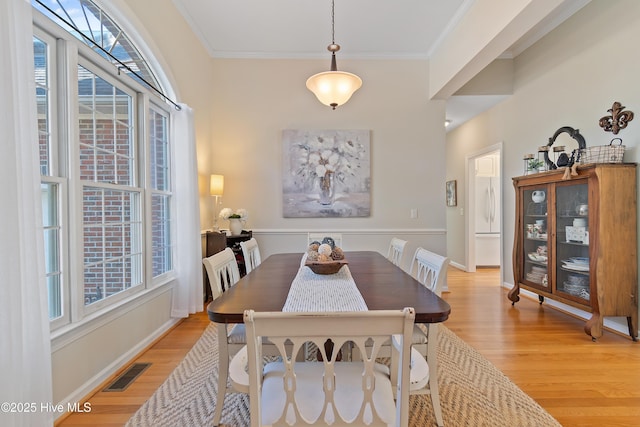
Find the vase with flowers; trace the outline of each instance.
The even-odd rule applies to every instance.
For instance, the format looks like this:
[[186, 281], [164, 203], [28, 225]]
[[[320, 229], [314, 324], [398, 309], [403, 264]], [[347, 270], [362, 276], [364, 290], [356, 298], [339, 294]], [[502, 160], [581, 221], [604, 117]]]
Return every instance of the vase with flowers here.
[[234, 212], [231, 208], [223, 208], [220, 212], [219, 217], [224, 220], [229, 220], [229, 229], [232, 236], [240, 235], [245, 224], [248, 218], [248, 214], [247, 210], [242, 208], [238, 209]]

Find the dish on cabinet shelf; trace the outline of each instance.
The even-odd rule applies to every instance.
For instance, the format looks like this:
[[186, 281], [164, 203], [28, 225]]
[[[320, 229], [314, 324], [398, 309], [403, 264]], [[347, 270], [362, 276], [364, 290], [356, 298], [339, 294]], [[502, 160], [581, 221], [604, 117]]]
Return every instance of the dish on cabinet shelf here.
[[588, 272], [589, 270], [589, 266], [587, 265], [582, 265], [570, 263], [564, 263], [563, 261], [563, 268], [570, 270], [582, 272]]
[[533, 261], [546, 263], [547, 261], [547, 257], [546, 255], [542, 255], [538, 253], [534, 252], [528, 254], [528, 257]]
[[588, 300], [590, 296], [588, 289], [589, 289], [589, 285], [572, 284], [568, 282], [563, 282], [565, 292], [571, 295], [580, 297]]
[[589, 272], [589, 258], [583, 257], [573, 257], [568, 259], [562, 260], [562, 266], [567, 269], [576, 271]]

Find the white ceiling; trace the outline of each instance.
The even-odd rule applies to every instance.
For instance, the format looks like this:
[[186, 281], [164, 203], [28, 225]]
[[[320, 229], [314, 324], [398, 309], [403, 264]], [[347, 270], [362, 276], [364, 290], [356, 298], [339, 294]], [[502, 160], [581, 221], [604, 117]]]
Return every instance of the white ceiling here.
[[[331, 41], [331, 0], [173, 0], [175, 4], [213, 57], [272, 58], [320, 58], [329, 55], [326, 48]], [[458, 12], [463, 12], [474, 0], [336, 0], [335, 5], [335, 42], [341, 46], [340, 56], [364, 58], [427, 58], [430, 51], [451, 22], [455, 20]]]
[[[327, 47], [331, 41], [331, 0], [172, 0], [213, 58], [329, 58]], [[341, 46], [338, 58], [403, 59], [427, 59], [476, 0], [335, 0], [335, 42]], [[502, 55], [514, 57], [577, 11], [591, 0], [565, 0], [561, 6]], [[447, 116], [453, 121], [450, 130], [505, 98], [490, 96], [447, 101]]]

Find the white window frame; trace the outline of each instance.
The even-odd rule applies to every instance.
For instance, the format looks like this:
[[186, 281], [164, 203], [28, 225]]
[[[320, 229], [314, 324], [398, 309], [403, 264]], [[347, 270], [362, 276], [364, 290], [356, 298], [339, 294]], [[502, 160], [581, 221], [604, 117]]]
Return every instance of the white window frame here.
[[[51, 156], [55, 156], [55, 165], [51, 165], [50, 174], [56, 172], [62, 176], [42, 178], [43, 182], [54, 182], [59, 185], [60, 195], [59, 214], [62, 228], [60, 253], [63, 272], [63, 316], [49, 322], [53, 338], [73, 330], [98, 317], [110, 313], [155, 288], [171, 282], [176, 276], [174, 184], [175, 186], [175, 143], [172, 130], [168, 129], [171, 161], [171, 189], [168, 193], [171, 197], [171, 243], [172, 269], [156, 277], [152, 277], [152, 254], [150, 225], [151, 213], [151, 199], [150, 176], [148, 160], [150, 147], [148, 110], [152, 107], [166, 114], [171, 127], [171, 107], [148, 88], [124, 74], [120, 75], [112, 65], [86, 45], [38, 11], [34, 9], [34, 35], [46, 42], [55, 54], [49, 55], [50, 61], [56, 61], [50, 67], [50, 85], [57, 94], [50, 96], [49, 108], [52, 112], [50, 119], [50, 132], [55, 140], [51, 149]], [[84, 306], [84, 266], [82, 208], [82, 185], [98, 186], [111, 185], [79, 180], [78, 107], [77, 65], [82, 66], [132, 96], [132, 118], [136, 158], [135, 167], [135, 186], [124, 188], [139, 192], [140, 202], [142, 260], [141, 285], [132, 287], [88, 306]]]
[[[148, 111], [154, 109], [164, 114], [167, 120], [167, 132], [169, 140], [169, 152], [168, 154], [171, 165], [169, 172], [170, 186], [170, 190], [166, 191], [157, 190], [151, 187], [151, 168], [147, 166], [145, 177], [147, 184], [148, 191], [145, 201], [147, 207], [145, 219], [145, 223], [151, 228], [152, 224], [152, 198], [153, 194], [158, 194], [171, 196], [170, 211], [171, 219], [170, 236], [171, 246], [172, 269], [155, 277], [150, 278], [156, 284], [166, 283], [175, 276], [174, 271], [176, 263], [176, 253], [175, 248], [176, 244], [175, 219], [174, 187], [175, 179], [175, 141], [172, 140], [171, 123], [171, 111], [167, 106], [145, 99], [141, 107]], [[151, 159], [151, 132], [147, 132], [145, 136], [146, 146], [146, 158]], [[149, 250], [147, 256], [147, 270], [151, 277], [153, 274], [153, 251]], [[147, 239], [146, 243], [148, 248], [152, 248], [152, 233], [150, 230], [146, 235]], [[145, 130], [149, 128], [149, 116], [146, 116]]]

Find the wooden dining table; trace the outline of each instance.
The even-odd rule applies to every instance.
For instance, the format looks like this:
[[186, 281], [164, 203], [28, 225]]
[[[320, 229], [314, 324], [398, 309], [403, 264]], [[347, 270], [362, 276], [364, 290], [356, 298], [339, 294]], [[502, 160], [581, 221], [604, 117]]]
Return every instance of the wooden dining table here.
[[[415, 311], [415, 323], [438, 323], [448, 320], [451, 309], [448, 303], [400, 268], [396, 266], [379, 253], [374, 251], [355, 251], [344, 253], [351, 275], [369, 310], [400, 310], [406, 307], [413, 307]], [[242, 278], [220, 297], [210, 303], [207, 308], [209, 320], [219, 324], [242, 323], [244, 311], [250, 309], [257, 311], [281, 311], [287, 299], [290, 287], [301, 265], [302, 253], [273, 254], [267, 258], [254, 270]]]

